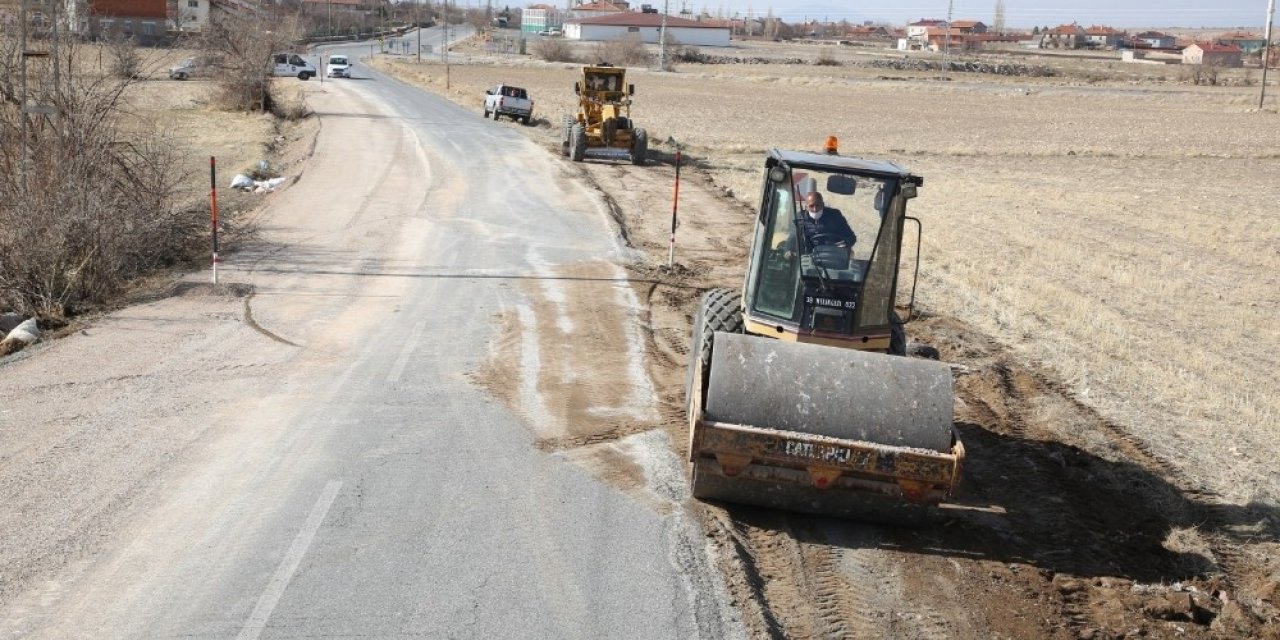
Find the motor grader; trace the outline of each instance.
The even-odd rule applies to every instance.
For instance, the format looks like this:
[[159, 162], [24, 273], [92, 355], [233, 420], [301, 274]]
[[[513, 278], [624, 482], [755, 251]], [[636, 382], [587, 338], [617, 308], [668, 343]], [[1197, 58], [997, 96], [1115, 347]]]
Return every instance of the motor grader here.
[[[952, 376], [947, 364], [908, 356], [904, 324], [914, 312], [914, 283], [902, 317], [896, 307], [904, 230], [908, 222], [917, 226], [916, 263], [919, 267], [919, 220], [906, 215], [906, 204], [923, 184], [923, 179], [892, 163], [836, 155], [833, 139], [827, 153], [771, 150], [766, 159], [762, 195], [744, 287], [740, 292], [716, 288], [704, 294], [694, 320], [686, 387], [692, 491], [695, 497], [861, 519], [912, 520], [935, 513], [930, 508], [956, 494], [966, 453], [952, 426]], [[853, 240], [815, 233], [802, 202], [814, 191], [826, 198], [822, 214], [846, 218]]]
[[576, 162], [588, 158], [626, 160], [641, 166], [646, 160], [648, 145], [645, 129], [635, 127], [630, 115], [631, 98], [634, 94], [634, 85], [625, 84], [625, 69], [603, 63], [596, 66], [583, 67], [581, 80], [575, 82], [574, 90], [578, 97], [577, 115], [565, 117], [561, 152]]

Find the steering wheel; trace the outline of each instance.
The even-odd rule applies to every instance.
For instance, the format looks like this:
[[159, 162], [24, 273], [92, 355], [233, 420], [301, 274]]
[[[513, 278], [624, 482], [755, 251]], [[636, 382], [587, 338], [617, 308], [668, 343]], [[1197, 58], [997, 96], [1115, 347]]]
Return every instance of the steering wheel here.
[[820, 267], [840, 270], [847, 269], [849, 265], [850, 253], [847, 239], [832, 233], [816, 233], [809, 238], [811, 245], [811, 254], [814, 264]]
[[809, 236], [810, 243], [815, 248], [819, 246], [830, 246], [847, 247], [847, 240], [835, 233], [823, 232]]

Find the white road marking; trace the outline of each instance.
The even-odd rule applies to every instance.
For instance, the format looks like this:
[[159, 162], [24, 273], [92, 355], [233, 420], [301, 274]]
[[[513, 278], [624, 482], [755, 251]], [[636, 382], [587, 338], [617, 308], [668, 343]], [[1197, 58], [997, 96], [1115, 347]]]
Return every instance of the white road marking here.
[[342, 485], [341, 481], [334, 480], [327, 483], [325, 488], [264, 591], [237, 638], [239, 640], [256, 640], [264, 628], [266, 623], [294, 575], [337, 495]]
[[416, 348], [418, 342], [425, 328], [425, 321], [421, 321], [416, 324], [411, 333], [409, 338], [404, 345], [399, 356], [393, 366], [387, 377], [387, 383], [394, 383], [398, 381], [402, 374], [412, 353]]

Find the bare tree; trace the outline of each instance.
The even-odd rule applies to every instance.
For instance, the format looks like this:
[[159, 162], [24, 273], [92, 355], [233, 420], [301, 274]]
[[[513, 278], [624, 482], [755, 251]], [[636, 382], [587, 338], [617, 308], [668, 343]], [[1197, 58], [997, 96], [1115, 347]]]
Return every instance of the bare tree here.
[[198, 47], [211, 57], [221, 61], [215, 70], [214, 79], [219, 86], [219, 102], [224, 109], [271, 111], [275, 102], [271, 92], [272, 57], [275, 53], [288, 51], [298, 32], [296, 20], [282, 21], [273, 29], [265, 28], [269, 21], [266, 16], [245, 17], [222, 13], [210, 16], [210, 21], [197, 42]]

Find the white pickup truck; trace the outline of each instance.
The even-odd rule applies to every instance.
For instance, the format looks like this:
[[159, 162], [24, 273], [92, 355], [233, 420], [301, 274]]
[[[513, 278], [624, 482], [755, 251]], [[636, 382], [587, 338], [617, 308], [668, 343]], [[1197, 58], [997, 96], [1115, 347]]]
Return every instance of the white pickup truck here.
[[487, 119], [491, 114], [495, 121], [502, 115], [521, 120], [525, 125], [529, 124], [533, 108], [533, 101], [529, 98], [525, 89], [508, 85], [499, 85], [491, 89], [487, 90], [484, 105], [484, 115]]

